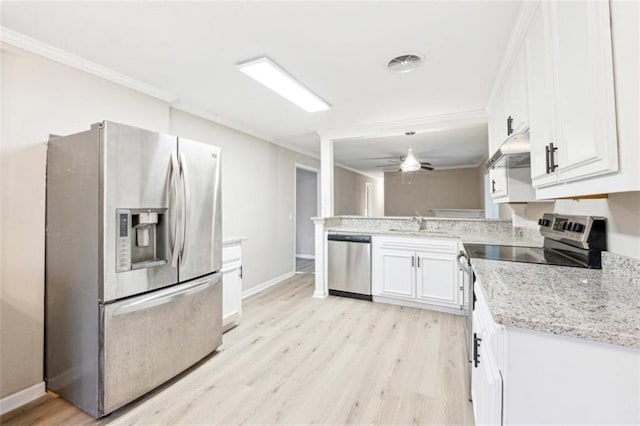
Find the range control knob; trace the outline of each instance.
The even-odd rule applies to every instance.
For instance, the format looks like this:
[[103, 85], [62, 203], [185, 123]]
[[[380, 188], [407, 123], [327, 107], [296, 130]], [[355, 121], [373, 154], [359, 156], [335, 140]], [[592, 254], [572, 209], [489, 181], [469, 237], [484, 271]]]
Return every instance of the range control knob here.
[[539, 218], [538, 224], [542, 226], [549, 226], [550, 224], [550, 220], [542, 218], [540, 220]]
[[538, 225], [543, 226], [544, 219], [540, 218], [538, 221]]
[[585, 225], [577, 223], [573, 225], [575, 226], [574, 227], [573, 231], [579, 233], [580, 233], [584, 232], [585, 228]]
[[564, 222], [562, 225], [562, 229], [563, 231], [568, 229], [569, 225], [569, 222]]
[[568, 222], [567, 221], [565, 230], [570, 231], [572, 230], [574, 223], [570, 222]]

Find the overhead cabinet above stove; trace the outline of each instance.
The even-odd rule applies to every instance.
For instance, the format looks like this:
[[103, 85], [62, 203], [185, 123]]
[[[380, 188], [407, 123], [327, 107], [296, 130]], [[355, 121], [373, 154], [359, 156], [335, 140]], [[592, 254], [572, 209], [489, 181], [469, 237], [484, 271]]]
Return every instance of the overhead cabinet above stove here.
[[508, 137], [528, 128], [530, 144], [530, 181], [525, 180], [526, 185], [534, 189], [513, 195], [508, 184], [506, 195], [499, 183], [505, 180], [502, 172], [490, 172], [498, 187], [496, 201], [526, 201], [640, 190], [640, 174], [636, 165], [640, 160], [639, 138], [637, 125], [638, 107], [639, 40], [637, 33], [638, 4], [634, 2], [597, 2], [581, 0], [570, 2], [547, 2], [537, 1], [524, 3], [503, 62], [503, 68], [489, 104], [489, 155], [493, 158]]
[[533, 185], [537, 188], [617, 171], [618, 167], [618, 153], [609, 3], [580, 1], [576, 2], [542, 2], [535, 13], [525, 41], [525, 47], [528, 58], [529, 105], [531, 129], [531, 161]]

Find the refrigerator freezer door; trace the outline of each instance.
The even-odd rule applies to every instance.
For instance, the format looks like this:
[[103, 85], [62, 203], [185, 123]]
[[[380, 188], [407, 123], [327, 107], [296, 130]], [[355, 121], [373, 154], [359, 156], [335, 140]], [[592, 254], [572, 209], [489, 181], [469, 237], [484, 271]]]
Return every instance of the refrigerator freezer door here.
[[221, 274], [218, 273], [182, 284], [100, 307], [103, 355], [101, 382], [100, 415], [105, 415], [137, 398], [183, 371], [216, 349], [222, 343], [222, 297]]
[[182, 179], [185, 209], [185, 218], [182, 231], [183, 238], [180, 252], [179, 277], [180, 282], [221, 270], [222, 240], [221, 228], [220, 149], [210, 145], [179, 137], [178, 142], [178, 150]]
[[[101, 132], [101, 176], [102, 190], [101, 199], [103, 203], [102, 214], [102, 256], [104, 260], [101, 266], [103, 278], [99, 293], [100, 302], [106, 302], [161, 288], [178, 282], [177, 267], [172, 267], [170, 259], [174, 242], [180, 239], [179, 235], [173, 235], [174, 223], [179, 224], [180, 220], [176, 201], [175, 186], [179, 185], [178, 169], [172, 176], [172, 155], [177, 168], [177, 137], [166, 135], [116, 123], [106, 122]], [[161, 247], [165, 263], [156, 261], [155, 266], [136, 268], [119, 268], [117, 263], [121, 258], [119, 250], [125, 245], [120, 237], [120, 217], [123, 211], [130, 211], [135, 209], [152, 209], [163, 212], [158, 218], [159, 232], [158, 243]], [[135, 240], [136, 231], [129, 235]]]

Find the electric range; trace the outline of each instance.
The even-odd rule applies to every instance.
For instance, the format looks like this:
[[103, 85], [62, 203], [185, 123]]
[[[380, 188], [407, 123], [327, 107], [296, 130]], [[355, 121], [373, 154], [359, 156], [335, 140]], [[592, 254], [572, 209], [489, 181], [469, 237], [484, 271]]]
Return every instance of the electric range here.
[[541, 234], [544, 238], [543, 247], [530, 247], [484, 244], [464, 244], [467, 255], [471, 258], [563, 266], [601, 269], [601, 252], [606, 249], [606, 218], [590, 216], [575, 216], [546, 213], [538, 222]]

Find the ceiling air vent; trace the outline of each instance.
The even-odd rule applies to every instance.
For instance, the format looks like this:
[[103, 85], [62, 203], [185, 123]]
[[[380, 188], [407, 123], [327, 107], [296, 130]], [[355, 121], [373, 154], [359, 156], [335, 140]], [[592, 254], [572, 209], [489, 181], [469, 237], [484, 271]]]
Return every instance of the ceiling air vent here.
[[411, 71], [416, 68], [422, 63], [423, 59], [422, 55], [415, 53], [408, 53], [396, 57], [389, 61], [387, 66], [390, 71], [400, 73], [405, 73]]

